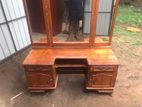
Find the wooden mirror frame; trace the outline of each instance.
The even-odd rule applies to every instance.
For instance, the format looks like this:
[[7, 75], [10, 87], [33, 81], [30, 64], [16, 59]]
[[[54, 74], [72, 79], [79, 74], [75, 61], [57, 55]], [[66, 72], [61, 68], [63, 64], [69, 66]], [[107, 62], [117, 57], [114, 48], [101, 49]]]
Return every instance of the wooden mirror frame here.
[[47, 34], [47, 43], [33, 43], [32, 36], [32, 32], [29, 16], [28, 7], [27, 9], [27, 4], [26, 0], [23, 0], [26, 16], [26, 17], [28, 24], [32, 46], [36, 48], [37, 47], [89, 47], [106, 46], [111, 46], [112, 38], [113, 33], [116, 19], [116, 16], [118, 8], [119, 2], [121, 0], [113, 0], [115, 1], [115, 5], [113, 5], [112, 16], [111, 20], [110, 29], [109, 36], [108, 34], [109, 39], [108, 43], [95, 43], [96, 33], [96, 28], [98, 12], [99, 4], [99, 0], [92, 0], [92, 9], [91, 22], [94, 21], [94, 23], [91, 23], [91, 29], [89, 38], [89, 42], [88, 43], [78, 42], [71, 42], [67, 43], [63, 42], [59, 43], [53, 43], [53, 38], [52, 25], [51, 20], [52, 22], [51, 13], [50, 0], [42, 0], [42, 4], [44, 4], [43, 6], [44, 20], [45, 18], [48, 20], [45, 20], [45, 27]]
[[46, 39], [47, 37], [47, 43], [34, 43], [32, 39], [32, 34], [33, 34], [32, 30], [31, 25], [29, 14], [27, 3], [27, 1], [25, 0], [23, 0], [24, 9], [25, 11], [26, 19], [28, 24], [28, 28], [29, 30], [31, 43], [32, 47], [49, 47], [50, 46], [50, 42], [47, 30], [47, 26], [46, 21], [44, 16], [45, 24], [46, 25], [45, 28], [47, 33], [45, 34], [47, 34]]

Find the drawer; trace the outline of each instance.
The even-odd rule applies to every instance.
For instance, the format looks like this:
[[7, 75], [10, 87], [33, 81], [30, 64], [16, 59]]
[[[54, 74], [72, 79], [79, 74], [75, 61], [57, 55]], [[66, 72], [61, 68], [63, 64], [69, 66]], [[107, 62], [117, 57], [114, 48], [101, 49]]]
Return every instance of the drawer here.
[[108, 65], [103, 66], [105, 65], [101, 65], [97, 66], [90, 66], [90, 71], [116, 71], [117, 66], [113, 65], [115, 66], [111, 65], [107, 66]]
[[42, 65], [27, 65], [29, 66], [25, 66], [23, 67], [27, 70], [25, 71], [47, 71], [45, 72], [49, 71], [52, 71], [52, 66]]

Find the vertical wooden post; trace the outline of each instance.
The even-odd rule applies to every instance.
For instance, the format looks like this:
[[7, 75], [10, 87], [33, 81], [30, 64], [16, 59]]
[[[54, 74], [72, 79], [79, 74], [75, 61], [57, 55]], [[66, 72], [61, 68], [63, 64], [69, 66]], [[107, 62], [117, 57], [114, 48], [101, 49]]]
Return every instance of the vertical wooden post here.
[[27, 1], [25, 0], [23, 0], [24, 7], [27, 23], [28, 21], [27, 25], [28, 23], [28, 27], [30, 36], [31, 44], [33, 44], [32, 35], [32, 30], [30, 21], [28, 9], [27, 5]]
[[116, 1], [113, 12], [113, 16], [111, 26], [109, 37], [109, 45], [113, 44], [112, 43], [112, 38], [114, 30], [116, 19], [117, 12], [119, 3], [120, 0], [116, 0]]
[[91, 22], [91, 31], [89, 40], [90, 46], [94, 46], [95, 42], [96, 32], [97, 21], [98, 11], [99, 4], [99, 0], [92, 0], [92, 9]]
[[43, 11], [44, 15], [45, 25], [47, 37], [47, 41], [48, 41], [50, 47], [52, 47], [53, 43], [52, 37], [53, 35], [52, 28], [52, 24], [51, 11], [50, 0], [42, 0], [43, 5], [43, 9], [44, 13]]

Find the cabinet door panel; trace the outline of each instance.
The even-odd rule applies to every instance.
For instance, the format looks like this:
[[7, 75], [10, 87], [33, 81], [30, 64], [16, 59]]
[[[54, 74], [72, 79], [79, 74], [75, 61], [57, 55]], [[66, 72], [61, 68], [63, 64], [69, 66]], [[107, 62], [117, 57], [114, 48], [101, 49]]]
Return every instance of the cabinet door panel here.
[[106, 74], [101, 74], [102, 78], [101, 76], [102, 79], [101, 83], [103, 88], [107, 87], [111, 87], [112, 86], [113, 76], [114, 75]]
[[90, 77], [90, 81], [88, 82], [91, 82], [92, 87], [97, 88], [105, 88], [113, 86], [112, 85], [113, 78], [113, 74], [101, 73], [97, 73], [99, 74], [91, 74]]
[[95, 75], [95, 74], [91, 76], [92, 78], [92, 86], [95, 87], [101, 87], [101, 82], [102, 80], [101, 75]]
[[30, 86], [36, 86], [34, 87], [38, 86], [36, 87], [49, 86], [53, 86], [53, 80], [51, 75], [47, 73], [44, 73], [40, 72], [42, 73], [36, 72], [29, 72], [27, 73], [28, 81]]

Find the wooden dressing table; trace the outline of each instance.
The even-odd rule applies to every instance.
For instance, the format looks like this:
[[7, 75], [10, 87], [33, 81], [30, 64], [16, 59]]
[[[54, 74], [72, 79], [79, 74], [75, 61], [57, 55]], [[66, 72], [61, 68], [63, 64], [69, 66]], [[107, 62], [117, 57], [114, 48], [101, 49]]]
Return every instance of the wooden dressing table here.
[[[58, 74], [83, 74], [86, 78], [86, 83], [85, 85], [87, 90], [95, 90], [101, 93], [112, 93], [114, 88], [115, 83], [119, 64], [117, 59], [115, 55], [112, 50], [111, 46], [112, 36], [116, 17], [117, 7], [118, 9], [119, 0], [110, 0], [111, 7], [110, 9], [110, 15], [109, 20], [111, 24], [105, 25], [109, 27], [108, 32], [108, 36], [105, 36], [105, 31], [100, 32], [96, 30], [101, 27], [96, 23], [99, 23], [99, 16], [98, 14], [102, 14], [99, 9], [102, 4], [100, 4], [99, 0], [90, 0], [91, 6], [90, 20], [91, 25], [85, 24], [83, 26], [84, 30], [82, 31], [83, 39], [72, 41], [63, 41], [68, 35], [62, 34], [61, 27], [61, 20], [58, 20], [57, 17], [60, 17], [59, 10], [58, 10], [60, 6], [58, 4], [59, 0], [36, 0], [35, 4], [40, 4], [38, 8], [43, 13], [37, 13], [29, 7], [34, 7], [34, 3], [32, 3], [32, 0], [24, 0], [25, 9], [27, 17], [32, 44], [32, 49], [24, 61], [23, 64], [26, 74], [29, 92], [44, 92], [50, 90], [56, 89], [58, 81]], [[31, 27], [31, 22], [35, 21], [39, 21], [39, 25], [43, 25], [41, 31], [40, 26], [36, 31], [36, 36], [35, 31], [33, 32], [34, 27]], [[42, 16], [44, 20], [40, 21], [40, 18], [32, 19], [37, 15], [38, 17]], [[86, 34], [86, 26], [90, 26], [90, 31]], [[84, 23], [87, 23], [86, 16], [84, 11]], [[84, 2], [84, 6], [87, 6], [86, 2]], [[45, 31], [43, 31], [43, 26], [45, 27]], [[41, 38], [35, 41], [33, 40], [38, 38]], [[103, 26], [102, 20], [100, 22]], [[58, 40], [58, 42], [53, 40]], [[105, 21], [107, 22], [107, 18]]]
[[[96, 89], [100, 92], [112, 92], [113, 90], [116, 78], [118, 66], [118, 61], [111, 49], [112, 48], [104, 48], [100, 49], [80, 49], [76, 50], [72, 49], [32, 49], [28, 56], [27, 57], [24, 62], [24, 66], [29, 84], [28, 83], [30, 91], [34, 92], [35, 91], [45, 91], [48, 89], [54, 89], [57, 87], [58, 73], [60, 73], [60, 70], [58, 70], [58, 67], [63, 69], [68, 68], [70, 68], [63, 72], [67, 74], [71, 73], [75, 74], [82, 73], [86, 75], [86, 89]], [[81, 71], [77, 69], [80, 68], [82, 70]], [[58, 63], [54, 63], [57, 61], [58, 59]], [[72, 69], [75, 68], [77, 68], [76, 69]]]

